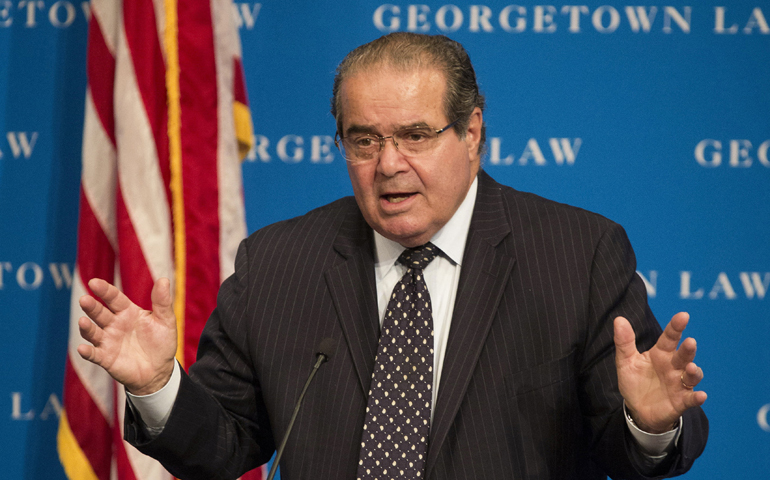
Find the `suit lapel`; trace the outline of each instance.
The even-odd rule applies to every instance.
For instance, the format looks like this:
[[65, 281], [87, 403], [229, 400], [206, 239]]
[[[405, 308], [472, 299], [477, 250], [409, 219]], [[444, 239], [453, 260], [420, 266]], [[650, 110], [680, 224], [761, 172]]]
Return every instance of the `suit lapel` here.
[[515, 260], [495, 247], [509, 234], [510, 230], [498, 185], [483, 170], [479, 174], [479, 189], [463, 258], [461, 275], [457, 293], [435, 409], [431, 431], [426, 476], [428, 478], [442, 445], [460, 407], [484, 344]]
[[342, 224], [334, 243], [334, 248], [345, 260], [325, 271], [325, 277], [340, 323], [364, 396], [368, 393], [371, 376], [374, 366], [379, 335], [379, 326], [376, 299], [376, 291], [372, 240], [371, 231], [356, 208]]

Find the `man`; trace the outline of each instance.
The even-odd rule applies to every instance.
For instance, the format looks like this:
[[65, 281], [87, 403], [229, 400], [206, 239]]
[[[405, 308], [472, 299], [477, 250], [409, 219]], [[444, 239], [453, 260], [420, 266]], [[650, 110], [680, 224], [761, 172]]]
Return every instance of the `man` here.
[[337, 341], [337, 350], [311, 387], [281, 462], [284, 479], [399, 478], [463, 479], [478, 478], [640, 478], [669, 476], [686, 472], [705, 447], [708, 423], [700, 407], [707, 394], [693, 391], [704, 375], [694, 363], [696, 341], [687, 339], [676, 349], [689, 317], [677, 313], [662, 334], [647, 305], [645, 289], [635, 270], [635, 256], [621, 227], [597, 215], [503, 187], [479, 169], [484, 143], [483, 102], [466, 50], [447, 38], [396, 32], [352, 51], [338, 69], [331, 106], [355, 195], [254, 233], [240, 245], [234, 275], [221, 286], [217, 305], [201, 338], [198, 360], [186, 376], [173, 361], [176, 335], [167, 279], [158, 281], [153, 292], [153, 312], [141, 311], [112, 286], [95, 279], [88, 284], [109, 310], [88, 295], [80, 300], [85, 316], [79, 323], [83, 337], [94, 345], [79, 346], [80, 355], [102, 366], [129, 391], [125, 438], [182, 478], [231, 478], [268, 460], [285, 432], [318, 343], [326, 337]]

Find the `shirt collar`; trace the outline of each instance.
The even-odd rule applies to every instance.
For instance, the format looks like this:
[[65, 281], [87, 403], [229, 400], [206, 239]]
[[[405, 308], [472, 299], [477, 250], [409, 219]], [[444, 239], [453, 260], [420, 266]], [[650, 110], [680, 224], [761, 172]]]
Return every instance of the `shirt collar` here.
[[[478, 176], [473, 182], [465, 198], [457, 210], [447, 223], [429, 240], [440, 249], [448, 259], [457, 265], [461, 265], [477, 194], [478, 184]], [[376, 280], [380, 281], [395, 265], [398, 258], [405, 249], [402, 245], [385, 237], [374, 230], [375, 250], [375, 260]]]

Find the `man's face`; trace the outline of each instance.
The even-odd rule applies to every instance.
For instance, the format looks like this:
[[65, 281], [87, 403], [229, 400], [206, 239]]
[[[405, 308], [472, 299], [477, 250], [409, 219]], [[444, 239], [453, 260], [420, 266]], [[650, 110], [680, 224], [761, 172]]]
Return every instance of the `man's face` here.
[[[348, 162], [348, 170], [357, 203], [369, 225], [382, 235], [407, 247], [414, 247], [428, 242], [437, 231], [447, 223], [464, 199], [479, 168], [478, 150], [483, 113], [477, 107], [471, 115], [469, 127], [462, 141], [452, 128], [438, 136], [434, 149], [415, 157], [406, 156], [396, 149], [391, 139], [387, 140], [377, 159], [364, 163], [355, 164]], [[340, 93], [343, 137], [354, 129], [386, 137], [405, 127], [426, 125], [438, 130], [456, 119], [446, 119], [443, 106], [444, 91], [446, 87], [443, 72], [427, 68], [406, 72], [380, 66], [357, 73], [343, 81]]]

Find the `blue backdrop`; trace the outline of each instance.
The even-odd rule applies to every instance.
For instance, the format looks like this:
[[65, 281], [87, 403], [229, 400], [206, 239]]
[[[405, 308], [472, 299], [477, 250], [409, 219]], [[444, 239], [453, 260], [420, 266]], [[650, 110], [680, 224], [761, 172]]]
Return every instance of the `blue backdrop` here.
[[[688, 332], [699, 340], [698, 362], [707, 374], [701, 385], [710, 395], [705, 408], [712, 424], [708, 447], [686, 479], [768, 478], [770, 474], [770, 312], [770, 26], [770, 7], [766, 0], [741, 0], [637, 5], [590, 3], [575, 5], [496, 1], [417, 4], [343, 0], [324, 2], [272, 0], [261, 3], [235, 2], [257, 144], [243, 165], [248, 231], [300, 213], [352, 192], [342, 158], [333, 146], [335, 123], [328, 112], [334, 68], [344, 55], [357, 45], [394, 30], [447, 34], [467, 46], [487, 100], [488, 154], [483, 167], [501, 183], [604, 214], [624, 225], [635, 247], [641, 276], [647, 281], [651, 307], [663, 324], [676, 311], [687, 310], [693, 317]], [[55, 448], [67, 334], [71, 274], [74, 263], [85, 82], [85, 45], [88, 7], [79, 1], [0, 1], [0, 345], [3, 365], [0, 386], [0, 449], [3, 453], [3, 479], [64, 479]]]

